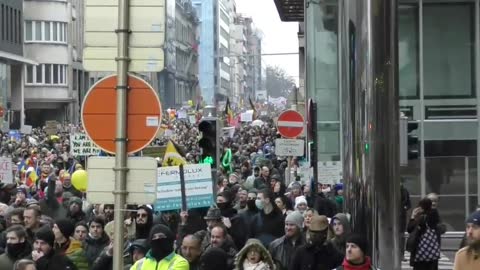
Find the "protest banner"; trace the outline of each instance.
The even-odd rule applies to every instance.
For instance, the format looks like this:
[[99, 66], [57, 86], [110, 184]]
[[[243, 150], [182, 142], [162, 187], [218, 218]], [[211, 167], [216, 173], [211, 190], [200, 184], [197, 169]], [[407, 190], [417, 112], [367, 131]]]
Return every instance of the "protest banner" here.
[[9, 183], [13, 183], [13, 173], [12, 160], [11, 158], [1, 157], [0, 158], [0, 182], [8, 184]]
[[95, 156], [99, 155], [101, 151], [85, 133], [75, 133], [71, 135], [71, 153], [75, 156]]

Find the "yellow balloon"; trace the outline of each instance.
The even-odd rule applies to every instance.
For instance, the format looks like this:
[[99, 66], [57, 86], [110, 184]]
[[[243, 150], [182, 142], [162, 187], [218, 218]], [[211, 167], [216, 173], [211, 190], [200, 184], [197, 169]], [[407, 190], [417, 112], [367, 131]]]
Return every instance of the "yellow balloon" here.
[[82, 192], [86, 192], [88, 183], [88, 176], [86, 171], [84, 170], [77, 170], [72, 174], [71, 179], [72, 185], [78, 190]]

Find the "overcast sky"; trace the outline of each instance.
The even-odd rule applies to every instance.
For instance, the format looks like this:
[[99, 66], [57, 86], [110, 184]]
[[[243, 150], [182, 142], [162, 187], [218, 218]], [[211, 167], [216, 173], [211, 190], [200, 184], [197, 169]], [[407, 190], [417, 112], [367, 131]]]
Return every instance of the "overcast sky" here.
[[[297, 35], [298, 29], [298, 23], [294, 22], [281, 22], [274, 1], [275, 0], [236, 0], [237, 12], [247, 15], [252, 17], [256, 27], [262, 30], [263, 34], [262, 53], [283, 53], [298, 52], [298, 39]], [[298, 76], [299, 66], [298, 55], [288, 55], [286, 56], [263, 56], [262, 59], [264, 64], [273, 65], [277, 65], [286, 70], [288, 74], [294, 78], [298, 82]]]

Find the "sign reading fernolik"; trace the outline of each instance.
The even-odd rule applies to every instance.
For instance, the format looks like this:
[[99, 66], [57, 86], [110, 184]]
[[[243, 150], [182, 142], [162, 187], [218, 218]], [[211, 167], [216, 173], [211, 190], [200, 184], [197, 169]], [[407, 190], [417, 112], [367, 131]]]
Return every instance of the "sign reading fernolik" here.
[[[190, 209], [195, 208], [210, 207], [213, 202], [213, 187], [211, 169], [210, 164], [188, 164], [184, 166], [185, 188], [186, 192], [187, 208]], [[157, 181], [157, 199], [155, 203], [155, 210], [160, 211], [176, 210], [182, 208], [181, 186], [180, 179], [180, 170], [179, 166], [172, 166], [168, 167], [162, 167], [158, 168]]]

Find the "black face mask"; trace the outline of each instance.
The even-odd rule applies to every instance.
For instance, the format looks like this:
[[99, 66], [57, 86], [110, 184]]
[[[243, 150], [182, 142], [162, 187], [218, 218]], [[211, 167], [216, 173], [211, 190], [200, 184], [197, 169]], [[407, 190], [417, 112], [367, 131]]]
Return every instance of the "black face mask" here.
[[7, 243], [7, 251], [10, 256], [14, 258], [17, 258], [21, 253], [21, 252], [25, 250], [25, 242], [21, 243], [17, 243], [13, 244], [11, 243]]
[[253, 210], [257, 209], [255, 204], [255, 200], [247, 200], [247, 206], [249, 210]]
[[173, 252], [173, 240], [162, 239], [160, 240], [156, 240], [152, 241], [151, 246], [151, 253], [154, 258], [158, 261], [162, 260], [164, 258]]
[[327, 239], [328, 234], [328, 230], [323, 231], [314, 233], [310, 233], [310, 240], [311, 244], [318, 246], [322, 245]]
[[229, 207], [229, 203], [228, 202], [224, 202], [222, 203], [218, 203], [216, 204], [217, 206], [220, 210], [224, 210], [228, 208]]

